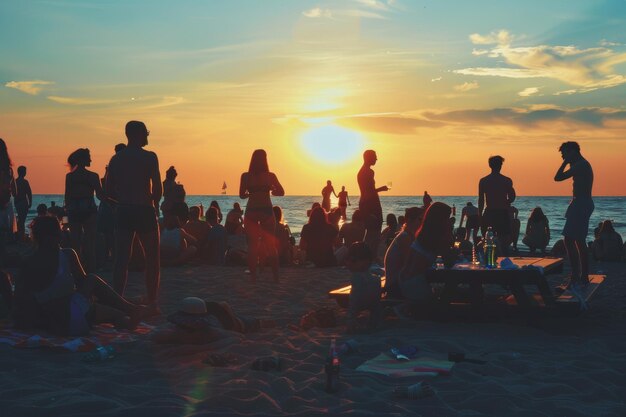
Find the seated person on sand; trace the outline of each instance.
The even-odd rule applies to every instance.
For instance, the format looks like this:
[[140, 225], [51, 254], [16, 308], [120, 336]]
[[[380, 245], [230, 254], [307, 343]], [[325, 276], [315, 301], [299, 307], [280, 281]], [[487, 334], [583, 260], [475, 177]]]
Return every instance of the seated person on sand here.
[[189, 210], [189, 220], [184, 224], [183, 228], [186, 232], [195, 238], [197, 242], [196, 246], [201, 252], [207, 242], [209, 231], [210, 233], [211, 226], [205, 221], [200, 220], [200, 208], [197, 206], [192, 206]]
[[364, 241], [366, 231], [365, 224], [362, 217], [362, 213], [357, 207], [352, 216], [352, 222], [348, 222], [344, 223], [339, 231], [335, 244], [335, 256], [336, 260], [339, 265], [343, 265], [349, 247], [355, 242], [360, 241]]
[[333, 249], [333, 244], [337, 235], [337, 231], [333, 226], [328, 223], [325, 211], [320, 207], [316, 207], [312, 212], [310, 217], [308, 223], [303, 226], [301, 233], [300, 248], [306, 252], [306, 260], [312, 262], [318, 267], [323, 267], [334, 266], [336, 262]]
[[389, 246], [384, 258], [384, 266], [386, 274], [385, 291], [389, 298], [400, 297], [399, 279], [399, 275], [407, 259], [411, 249], [410, 248], [416, 233], [422, 222], [425, 210], [422, 208], [412, 207], [406, 209], [405, 220], [405, 224]]
[[348, 331], [352, 332], [360, 329], [357, 321], [359, 313], [366, 310], [369, 311], [369, 317], [368, 328], [373, 329], [379, 326], [382, 319], [382, 308], [380, 299], [381, 295], [381, 281], [380, 276], [373, 274], [370, 270], [373, 258], [371, 251], [368, 246], [363, 242], [355, 242], [348, 248], [348, 252], [345, 263], [347, 268], [351, 273], [351, 288], [349, 300], [348, 323]]
[[292, 235], [289, 226], [285, 223], [282, 210], [280, 206], [273, 206], [273, 210], [276, 221], [275, 235], [277, 243], [279, 261], [281, 265], [289, 265], [293, 263], [293, 256], [295, 240]]
[[593, 258], [600, 261], [621, 261], [623, 254], [623, 240], [620, 234], [616, 232], [611, 221], [612, 220], [604, 220], [600, 229], [597, 240], [596, 238], [592, 245]]
[[229, 211], [226, 217], [225, 225], [226, 231], [230, 234], [239, 234], [244, 233], [243, 226], [243, 211], [239, 203], [235, 202], [233, 206], [233, 209]]
[[92, 325], [98, 323], [111, 323], [120, 328], [133, 329], [137, 326], [143, 307], [132, 304], [120, 296], [98, 276], [94, 274], [86, 274], [74, 249], [60, 249], [61, 231], [58, 220], [53, 217], [38, 217], [33, 226], [33, 236], [37, 246], [36, 252], [26, 260], [16, 281], [13, 316], [15, 327], [23, 329], [43, 329], [55, 334], [66, 336], [83, 336], [88, 334]]
[[253, 332], [264, 328], [273, 327], [273, 322], [264, 320], [243, 317], [235, 314], [226, 302], [205, 301], [196, 297], [186, 297], [182, 302], [178, 311], [168, 316], [168, 321], [173, 325], [166, 329], [158, 330], [152, 336], [153, 342], [164, 344], [209, 344], [228, 336], [225, 331], [229, 331], [244, 334]]
[[527, 223], [525, 236], [522, 241], [522, 243], [529, 247], [530, 253], [533, 254], [537, 249], [541, 251], [542, 255], [546, 253], [546, 248], [550, 240], [550, 231], [549, 222], [547, 218], [540, 207], [535, 207], [531, 213]]
[[425, 213], [423, 221], [410, 248], [409, 255], [399, 276], [399, 286], [402, 296], [416, 304], [429, 303], [433, 298], [433, 291], [425, 276], [425, 272], [431, 268], [437, 256], [448, 252], [452, 241], [452, 237], [449, 220], [452, 208], [441, 202], [435, 202], [429, 206]]
[[382, 230], [380, 242], [379, 247], [379, 253], [377, 257], [382, 259], [387, 250], [387, 249], [395, 237], [399, 230], [398, 226], [398, 222], [396, 216], [392, 213], [388, 213], [386, 217], [386, 227]]
[[214, 200], [210, 202], [210, 204], [209, 208], [213, 207], [214, 208], [217, 210], [217, 222], [221, 224], [223, 217], [221, 209], [218, 202], [215, 200]]
[[[209, 207], [205, 217], [207, 222], [211, 227], [208, 235], [204, 253], [202, 255], [202, 259], [212, 265], [224, 265], [227, 249], [227, 233], [225, 227], [219, 224], [218, 211], [215, 207]], [[240, 234], [238, 235], [230, 235], [240, 237], [245, 242], [245, 234]]]
[[163, 220], [163, 226], [160, 237], [160, 253], [162, 266], [176, 266], [183, 265], [195, 256], [197, 252], [196, 244], [197, 242], [195, 238], [184, 230], [181, 226], [181, 222], [177, 216], [170, 214], [166, 214]]
[[318, 202], [314, 202], [309, 210], [307, 210], [307, 217], [310, 217], [313, 210], [317, 207], [321, 207], [321, 204]]

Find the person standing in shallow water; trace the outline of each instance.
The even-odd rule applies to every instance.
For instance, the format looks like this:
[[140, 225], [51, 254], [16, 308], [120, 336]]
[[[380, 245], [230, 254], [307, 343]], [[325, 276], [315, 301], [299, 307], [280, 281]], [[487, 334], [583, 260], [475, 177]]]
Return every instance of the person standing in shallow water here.
[[337, 198], [337, 194], [336, 194], [333, 186], [331, 180], [327, 180], [327, 185], [322, 189], [321, 193], [323, 198], [322, 201], [322, 208], [327, 212], [329, 212], [331, 207], [330, 197], [331, 193]]
[[[580, 145], [576, 142], [564, 142], [559, 148], [563, 161], [554, 178], [555, 182], [573, 178], [573, 198], [565, 213], [566, 221], [563, 231], [564, 241], [568, 257], [570, 261], [572, 272], [570, 286], [585, 285], [589, 283], [589, 271], [588, 250], [586, 242], [589, 226], [589, 219], [595, 208], [592, 198], [592, 191], [594, 175], [591, 165], [580, 153]], [[569, 169], [565, 169], [569, 164]]]
[[342, 186], [340, 193], [338, 195], [338, 206], [340, 210], [341, 214], [341, 216], [345, 221], [346, 217], [346, 214], [347, 206], [351, 205], [348, 195], [348, 193], [345, 189], [345, 186]]
[[359, 208], [362, 213], [366, 229], [365, 243], [369, 246], [372, 253], [377, 253], [383, 220], [382, 209], [378, 193], [389, 190], [387, 186], [376, 188], [373, 169], [371, 167], [375, 165], [377, 161], [377, 153], [373, 150], [366, 150], [363, 154], [363, 164], [357, 176], [360, 192]]
[[147, 294], [147, 303], [155, 313], [160, 312], [157, 305], [160, 279], [160, 252], [159, 229], [157, 220], [159, 203], [162, 195], [162, 187], [158, 159], [155, 153], [143, 149], [148, 143], [149, 132], [142, 121], [131, 121], [126, 124], [125, 132], [128, 139], [128, 147], [114, 155], [110, 161], [106, 181], [106, 193], [115, 206], [114, 231], [115, 235], [114, 274], [114, 289], [123, 296], [127, 281], [128, 269], [134, 236], [138, 236], [144, 249], [146, 258], [145, 279]]
[[248, 264], [252, 280], [255, 283], [257, 276], [257, 267], [260, 253], [265, 254], [270, 263], [275, 281], [279, 281], [279, 264], [277, 244], [275, 236], [276, 220], [274, 216], [273, 206], [270, 195], [277, 196], [284, 196], [285, 192], [276, 175], [269, 171], [266, 152], [262, 149], [258, 149], [253, 152], [248, 171], [241, 175], [239, 194], [241, 199], [248, 199], [244, 217], [244, 228], [248, 238], [249, 249], [248, 254]]

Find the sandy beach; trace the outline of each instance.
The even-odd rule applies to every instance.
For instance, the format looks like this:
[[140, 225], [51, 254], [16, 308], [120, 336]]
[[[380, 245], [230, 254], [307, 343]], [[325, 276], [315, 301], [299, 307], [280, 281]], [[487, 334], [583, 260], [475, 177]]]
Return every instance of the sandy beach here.
[[[229, 302], [237, 313], [275, 320], [278, 327], [247, 335], [225, 332], [222, 340], [206, 346], [159, 346], [146, 339], [118, 346], [117, 357], [92, 364], [81, 362], [81, 354], [42, 349], [19, 349], [0, 344], [0, 403], [5, 416], [200, 416], [373, 415], [476, 416], [619, 416], [625, 415], [626, 367], [626, 270], [623, 263], [595, 263], [592, 268], [609, 276], [592, 300], [591, 309], [578, 318], [544, 318], [530, 324], [521, 317], [424, 321], [388, 319], [382, 330], [370, 334], [345, 335], [346, 313], [327, 298], [327, 291], [347, 283], [349, 273], [340, 267], [327, 269], [283, 268], [281, 284], [271, 283], [269, 270], [253, 285], [242, 267], [212, 267], [201, 265], [162, 269], [162, 303], [164, 315], [176, 310], [177, 303], [187, 295]], [[425, 378], [395, 378], [354, 370], [362, 363], [395, 346], [417, 346], [423, 355], [445, 360], [449, 351], [464, 352], [470, 357], [486, 360], [486, 364], [456, 363], [450, 375], [427, 378], [436, 391], [435, 397], [412, 400], [394, 399], [392, 388], [416, 383]], [[341, 342], [354, 337], [361, 350], [342, 358], [340, 391], [334, 395], [324, 392], [323, 363], [332, 337]], [[339, 327], [301, 331], [293, 327], [305, 312], [324, 306], [338, 308]], [[249, 369], [256, 357], [275, 354], [284, 359], [283, 371], [266, 372]], [[203, 362], [209, 353], [231, 354], [235, 362], [225, 367], [213, 367]], [[139, 295], [143, 288], [139, 273], [131, 273], [130, 295]], [[159, 326], [167, 323], [163, 317], [148, 322]], [[107, 280], [111, 273], [102, 273]]]

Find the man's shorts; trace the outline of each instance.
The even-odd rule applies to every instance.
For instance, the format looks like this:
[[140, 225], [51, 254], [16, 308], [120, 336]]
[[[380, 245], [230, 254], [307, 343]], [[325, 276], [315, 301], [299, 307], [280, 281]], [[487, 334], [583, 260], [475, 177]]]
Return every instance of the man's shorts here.
[[155, 210], [153, 206], [133, 205], [119, 205], [115, 208], [114, 221], [114, 228], [117, 230], [122, 230], [130, 232], [142, 233], [158, 232], [158, 223]]
[[511, 220], [509, 212], [507, 209], [485, 209], [482, 219], [483, 234], [486, 233], [487, 228], [491, 226], [496, 236], [506, 236], [511, 234]]
[[585, 241], [588, 234], [589, 226], [589, 219], [595, 208], [595, 206], [592, 199], [580, 199], [574, 198], [568, 207], [565, 215], [566, 219], [562, 234], [566, 237], [581, 241]]

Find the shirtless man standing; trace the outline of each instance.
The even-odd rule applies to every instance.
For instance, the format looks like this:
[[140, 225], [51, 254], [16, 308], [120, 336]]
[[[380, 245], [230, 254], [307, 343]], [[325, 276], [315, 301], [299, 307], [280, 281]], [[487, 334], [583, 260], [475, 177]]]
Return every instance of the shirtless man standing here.
[[[574, 142], [565, 142], [559, 148], [563, 161], [554, 178], [555, 181], [563, 181], [569, 178], [573, 178], [573, 198], [565, 213], [566, 221], [563, 231], [564, 241], [572, 271], [570, 286], [585, 285], [589, 284], [589, 277], [588, 250], [586, 242], [589, 226], [589, 219], [595, 207], [592, 199], [593, 171], [589, 162], [581, 155], [579, 143]], [[568, 164], [570, 169], [565, 170]]]
[[125, 128], [128, 144], [127, 148], [114, 155], [110, 161], [106, 181], [106, 193], [110, 200], [114, 202], [115, 209], [114, 234], [115, 232], [114, 279], [114, 288], [122, 297], [126, 286], [133, 239], [137, 235], [145, 251], [146, 262], [145, 277], [148, 304], [157, 314], [159, 310], [157, 305], [160, 280], [160, 253], [159, 229], [157, 220], [159, 203], [162, 195], [162, 187], [158, 159], [155, 153], [143, 149], [148, 143], [149, 132], [142, 121], [129, 121]]
[[372, 253], [378, 253], [378, 248], [383, 220], [382, 209], [378, 193], [384, 191], [388, 191], [388, 187], [384, 186], [377, 188], [375, 186], [374, 172], [371, 167], [377, 163], [377, 156], [375, 150], [366, 150], [363, 154], [363, 164], [357, 176], [360, 192], [359, 208], [363, 216], [366, 228], [365, 243], [369, 246]]
[[505, 158], [498, 155], [490, 157], [488, 161], [492, 173], [482, 178], [479, 183], [479, 197], [478, 206], [479, 214], [482, 218], [483, 236], [490, 225], [500, 241], [500, 248], [505, 256], [508, 254], [508, 250], [511, 240], [511, 224], [509, 212], [509, 208], [516, 198], [515, 189], [514, 191], [512, 180], [500, 173]]
[[346, 214], [347, 206], [351, 204], [348, 196], [348, 192], [345, 190], [345, 186], [341, 186], [343, 187], [338, 195], [338, 206], [341, 212], [341, 215], [344, 220], [346, 219]]
[[473, 206], [472, 202], [467, 202], [466, 207], [462, 208], [462, 212], [459, 227], [463, 227], [463, 222], [465, 218], [467, 220], [466, 225], [466, 234], [465, 239], [470, 241], [470, 235], [472, 238], [474, 243], [477, 243], [478, 227], [479, 229], [480, 223], [479, 212], [477, 207]]

